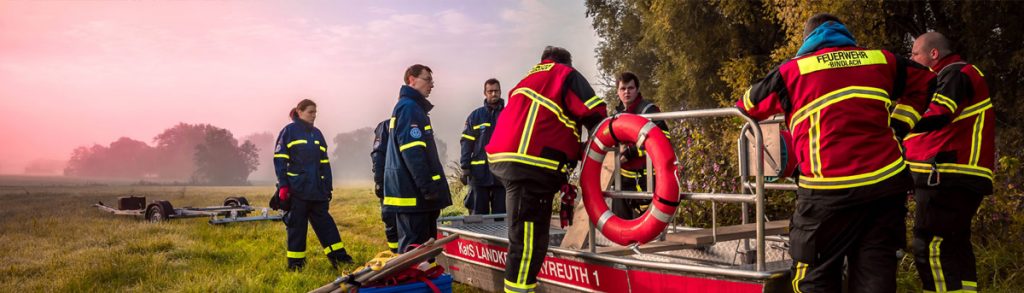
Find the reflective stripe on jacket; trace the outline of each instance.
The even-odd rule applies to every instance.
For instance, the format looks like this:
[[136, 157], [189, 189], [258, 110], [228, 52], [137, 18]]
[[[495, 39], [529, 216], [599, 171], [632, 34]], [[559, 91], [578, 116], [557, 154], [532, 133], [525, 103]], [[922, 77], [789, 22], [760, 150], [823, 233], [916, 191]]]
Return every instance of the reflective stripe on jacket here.
[[494, 178], [487, 164], [487, 157], [484, 147], [490, 142], [497, 120], [501, 113], [504, 107], [504, 100], [499, 101], [497, 105], [492, 109], [485, 100], [483, 106], [473, 111], [467, 118], [460, 142], [461, 148], [460, 167], [464, 170], [470, 170], [471, 185], [488, 186], [501, 185]]
[[296, 118], [282, 130], [277, 139], [274, 151], [274, 164], [278, 185], [282, 187], [289, 186], [291, 195], [301, 199], [314, 201], [323, 200], [330, 200], [332, 191], [332, 175], [328, 155], [327, 143], [319, 129]]
[[[434, 132], [427, 114], [433, 106], [416, 90], [408, 86], [403, 86], [400, 91], [400, 98], [394, 109], [389, 125], [389, 134], [384, 172], [384, 191], [383, 206], [384, 212], [421, 212], [441, 210], [451, 204], [450, 192], [434, 138]], [[425, 200], [424, 195], [435, 194], [434, 200]]]

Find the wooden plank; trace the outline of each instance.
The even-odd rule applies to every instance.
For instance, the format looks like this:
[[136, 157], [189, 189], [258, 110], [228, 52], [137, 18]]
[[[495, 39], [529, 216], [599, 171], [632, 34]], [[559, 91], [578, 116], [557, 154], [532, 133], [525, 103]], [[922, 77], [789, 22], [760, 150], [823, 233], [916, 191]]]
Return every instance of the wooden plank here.
[[[702, 245], [713, 244], [716, 238], [711, 229], [701, 229], [699, 230], [674, 232], [667, 235], [666, 240], [679, 243], [691, 245]], [[717, 241], [724, 241], [751, 238], [756, 237], [756, 223], [749, 223], [740, 225], [717, 227]], [[781, 220], [777, 221], [772, 221], [765, 223], [765, 235], [778, 235], [788, 233], [789, 224], [789, 220]]]
[[[581, 249], [586, 247], [589, 231], [589, 218], [581, 199], [574, 209], [573, 225], [566, 228], [567, 232], [561, 243], [560, 247], [570, 249]], [[614, 178], [612, 175], [614, 169], [615, 159], [613, 155], [609, 154], [605, 159], [602, 165], [601, 176], [601, 186], [602, 190], [607, 190], [611, 182]]]

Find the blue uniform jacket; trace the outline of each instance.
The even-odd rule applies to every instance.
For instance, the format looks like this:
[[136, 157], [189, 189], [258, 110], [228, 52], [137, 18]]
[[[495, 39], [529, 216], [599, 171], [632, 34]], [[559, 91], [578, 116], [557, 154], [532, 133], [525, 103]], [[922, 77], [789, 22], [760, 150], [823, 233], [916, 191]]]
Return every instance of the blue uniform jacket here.
[[371, 151], [372, 169], [375, 186], [375, 195], [379, 198], [383, 199], [384, 170], [386, 162], [386, 156], [389, 133], [388, 129], [390, 121], [390, 119], [381, 122], [377, 125], [374, 131], [375, 136]]
[[494, 186], [500, 184], [493, 176], [488, 168], [485, 147], [491, 138], [497, 119], [504, 107], [504, 100], [499, 101], [496, 107], [492, 109], [488, 106], [485, 99], [483, 106], [473, 111], [467, 118], [461, 140], [461, 150], [460, 165], [464, 172], [468, 169], [470, 177], [470, 184], [480, 186]]
[[327, 144], [320, 130], [310, 124], [295, 118], [293, 122], [284, 127], [278, 136], [274, 152], [274, 164], [278, 185], [282, 187], [288, 186], [291, 196], [304, 200], [315, 201], [326, 201], [331, 199], [333, 189], [331, 168], [328, 157]]
[[438, 154], [432, 127], [427, 114], [433, 106], [416, 90], [408, 86], [402, 86], [399, 99], [394, 109], [390, 122], [384, 173], [384, 193], [383, 208], [384, 212], [419, 212], [438, 211], [452, 204], [449, 187]]

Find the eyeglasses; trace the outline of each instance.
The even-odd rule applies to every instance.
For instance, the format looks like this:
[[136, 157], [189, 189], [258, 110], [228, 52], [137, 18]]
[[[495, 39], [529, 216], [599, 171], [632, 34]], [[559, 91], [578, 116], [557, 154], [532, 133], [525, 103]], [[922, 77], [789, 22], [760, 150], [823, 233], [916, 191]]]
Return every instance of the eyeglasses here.
[[420, 77], [417, 76], [417, 78], [422, 80], [428, 83], [434, 83], [434, 82], [432, 78], [433, 77], [428, 78], [424, 78]]

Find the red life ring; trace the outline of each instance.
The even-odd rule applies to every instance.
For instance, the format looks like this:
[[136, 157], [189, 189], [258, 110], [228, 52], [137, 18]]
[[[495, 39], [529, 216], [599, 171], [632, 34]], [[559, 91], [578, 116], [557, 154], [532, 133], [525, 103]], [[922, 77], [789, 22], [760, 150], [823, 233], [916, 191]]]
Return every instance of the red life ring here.
[[[638, 115], [628, 114], [619, 114], [601, 122], [587, 147], [580, 177], [580, 183], [585, 207], [591, 222], [606, 238], [620, 245], [641, 244], [651, 241], [663, 231], [671, 220], [679, 204], [679, 187], [675, 152], [665, 134], [651, 121]], [[653, 199], [647, 211], [638, 218], [628, 220], [617, 217], [610, 210], [605, 201], [600, 183], [600, 174], [605, 155], [620, 143], [636, 144], [647, 152], [652, 160], [656, 182]]]

